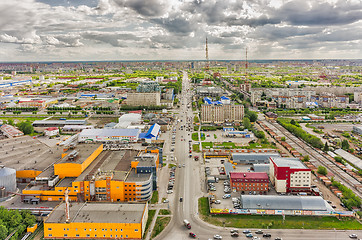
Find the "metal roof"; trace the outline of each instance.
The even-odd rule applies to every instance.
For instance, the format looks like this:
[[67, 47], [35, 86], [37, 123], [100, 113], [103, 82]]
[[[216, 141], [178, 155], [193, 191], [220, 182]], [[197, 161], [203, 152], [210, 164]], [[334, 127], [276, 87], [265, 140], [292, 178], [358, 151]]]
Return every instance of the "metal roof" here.
[[246, 179], [267, 179], [268, 181], [268, 175], [264, 172], [230, 172], [230, 178], [233, 179], [239, 179], [237, 178]]
[[277, 153], [233, 153], [232, 156], [233, 160], [240, 161], [240, 162], [245, 161], [268, 161], [269, 159], [269, 157], [277, 157], [281, 156]]
[[322, 197], [318, 196], [290, 196], [268, 195], [241, 195], [241, 203], [243, 209], [258, 209], [281, 210], [300, 210], [321, 211], [325, 211], [328, 209], [325, 202]]
[[104, 136], [108, 137], [117, 136], [138, 136], [140, 131], [140, 129], [84, 129], [79, 135], [79, 137], [96, 136]]
[[[106, 203], [81, 203], [73, 202], [70, 206], [70, 222], [89, 223], [93, 222], [98, 223], [141, 223], [143, 214], [146, 206], [145, 204], [128, 204]], [[65, 202], [59, 204], [49, 216], [45, 223], [65, 223]]]
[[294, 169], [310, 169], [304, 165], [300, 159], [296, 158], [289, 158], [275, 157], [271, 157], [271, 158], [275, 164], [279, 167], [288, 167]]

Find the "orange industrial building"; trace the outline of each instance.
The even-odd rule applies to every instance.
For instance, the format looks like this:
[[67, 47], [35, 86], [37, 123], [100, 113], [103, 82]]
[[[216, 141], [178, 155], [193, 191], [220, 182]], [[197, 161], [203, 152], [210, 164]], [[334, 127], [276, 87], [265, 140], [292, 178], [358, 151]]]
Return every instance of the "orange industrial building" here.
[[159, 164], [160, 154], [161, 150], [157, 148], [147, 149], [143, 151], [131, 150], [121, 150], [115, 151], [103, 150], [103, 144], [79, 144], [73, 149], [69, 149], [65, 151], [57, 162], [38, 175], [22, 192], [26, 198], [39, 198], [43, 201], [60, 201], [64, 200], [65, 189], [69, 189], [69, 198], [73, 201], [98, 201], [121, 202], [144, 202], [150, 199], [153, 191], [157, 186], [157, 169]]
[[148, 207], [147, 203], [143, 204], [131, 204], [109, 203], [74, 203], [70, 204], [67, 211], [67, 202], [63, 202], [57, 206], [44, 222], [44, 238], [47, 239], [141, 239], [144, 233], [148, 215]]

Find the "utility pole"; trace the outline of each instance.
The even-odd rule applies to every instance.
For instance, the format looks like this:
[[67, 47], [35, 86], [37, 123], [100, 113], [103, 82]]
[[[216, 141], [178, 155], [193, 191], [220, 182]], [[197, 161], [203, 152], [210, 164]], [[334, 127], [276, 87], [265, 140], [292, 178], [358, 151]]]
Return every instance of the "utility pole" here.
[[208, 41], [206, 36], [206, 49], [205, 47], [206, 55], [206, 65], [205, 70], [208, 71], [209, 71], [209, 62], [208, 47]]

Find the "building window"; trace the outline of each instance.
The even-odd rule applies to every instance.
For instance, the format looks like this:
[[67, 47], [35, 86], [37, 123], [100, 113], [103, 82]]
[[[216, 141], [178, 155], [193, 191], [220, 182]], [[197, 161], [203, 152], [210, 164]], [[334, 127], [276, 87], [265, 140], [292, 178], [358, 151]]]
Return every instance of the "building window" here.
[[85, 236], [90, 237], [90, 235], [88, 234]]
[[51, 229], [53, 228], [48, 228], [49, 231], [53, 230]]
[[76, 237], [79, 237], [79, 234], [76, 234]]
[[64, 237], [67, 237], [67, 234], [64, 234]]
[[48, 234], [49, 237], [52, 237], [52, 234]]

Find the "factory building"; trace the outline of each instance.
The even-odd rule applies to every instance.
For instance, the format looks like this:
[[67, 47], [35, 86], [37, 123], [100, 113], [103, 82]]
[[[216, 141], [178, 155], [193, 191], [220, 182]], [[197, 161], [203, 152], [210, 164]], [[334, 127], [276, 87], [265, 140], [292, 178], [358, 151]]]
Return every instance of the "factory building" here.
[[302, 163], [299, 159], [295, 158], [270, 157], [270, 177], [271, 181], [274, 185], [277, 192], [283, 193], [296, 192], [310, 192], [311, 182], [311, 170]]
[[130, 204], [108, 203], [70, 203], [65, 202], [58, 205], [44, 222], [44, 239], [55, 239], [59, 238], [66, 239], [142, 239], [145, 229], [148, 216], [148, 204]]
[[160, 150], [156, 148], [139, 151], [133, 150], [103, 151], [103, 145], [89, 144], [84, 144], [70, 150], [62, 155], [62, 159], [51, 168], [48, 169], [37, 176], [35, 183], [31, 184], [23, 190], [23, 194], [39, 198], [44, 201], [63, 201], [65, 189], [69, 189], [69, 198], [73, 201], [98, 201], [121, 202], [144, 202], [149, 200], [157, 186], [157, 170], [160, 163]]
[[271, 153], [234, 153], [232, 154], [232, 158], [233, 162], [243, 164], [269, 164], [270, 160], [269, 161], [270, 157], [277, 157], [281, 156], [277, 153], [269, 152]]

